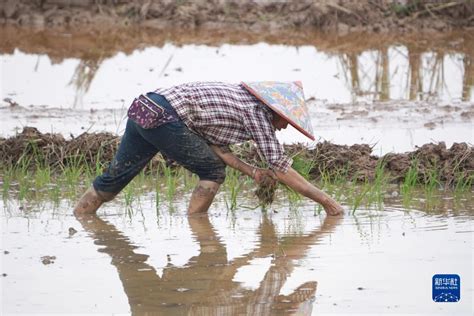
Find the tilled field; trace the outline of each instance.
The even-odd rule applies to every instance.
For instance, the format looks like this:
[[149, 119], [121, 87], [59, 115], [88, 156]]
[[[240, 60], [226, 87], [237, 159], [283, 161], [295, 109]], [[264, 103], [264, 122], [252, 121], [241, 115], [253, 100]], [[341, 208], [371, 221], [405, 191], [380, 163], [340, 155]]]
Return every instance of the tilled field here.
[[[474, 177], [474, 150], [472, 145], [464, 143], [455, 143], [448, 149], [444, 142], [426, 144], [411, 152], [403, 153], [390, 153], [380, 157], [372, 154], [372, 147], [366, 144], [344, 145], [337, 145], [326, 141], [318, 143], [314, 148], [308, 148], [300, 144], [285, 145], [286, 152], [300, 165], [309, 166], [308, 175], [314, 179], [320, 179], [322, 175], [333, 177], [343, 172], [348, 179], [354, 179], [360, 181], [371, 180], [375, 179], [377, 167], [382, 166], [384, 171], [389, 174], [393, 182], [402, 182], [410, 168], [416, 168], [418, 180], [420, 184], [430, 181], [432, 173], [436, 172], [439, 181], [447, 187], [453, 186], [460, 180], [465, 181]], [[85, 133], [67, 140], [60, 134], [42, 133], [32, 127], [25, 127], [21, 133], [11, 138], [0, 138], [0, 162], [4, 170], [22, 165], [34, 170], [36, 167], [48, 166], [59, 172], [63, 167], [80, 164], [88, 164], [93, 167], [98, 163], [105, 164], [112, 159], [120, 140], [119, 136], [108, 133]], [[242, 145], [233, 147], [234, 152], [243, 159], [253, 164], [260, 164], [261, 160], [255, 146]], [[157, 166], [165, 162], [169, 165], [175, 165], [158, 154], [150, 166]]]

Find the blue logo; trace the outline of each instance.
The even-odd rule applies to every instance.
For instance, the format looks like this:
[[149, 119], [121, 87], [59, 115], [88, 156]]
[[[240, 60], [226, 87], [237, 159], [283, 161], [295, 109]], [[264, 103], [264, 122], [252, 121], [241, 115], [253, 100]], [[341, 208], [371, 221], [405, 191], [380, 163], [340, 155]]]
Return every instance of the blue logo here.
[[437, 274], [432, 277], [432, 298], [434, 302], [458, 302], [460, 299], [460, 279], [459, 275], [455, 274]]

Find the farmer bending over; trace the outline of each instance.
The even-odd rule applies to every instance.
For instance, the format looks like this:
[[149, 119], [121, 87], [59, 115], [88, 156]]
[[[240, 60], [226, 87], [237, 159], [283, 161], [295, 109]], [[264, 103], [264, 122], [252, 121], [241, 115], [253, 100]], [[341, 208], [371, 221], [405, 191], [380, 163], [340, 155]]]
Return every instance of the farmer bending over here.
[[[113, 199], [145, 166], [155, 155], [159, 152], [199, 176], [199, 181], [192, 194], [188, 209], [189, 214], [204, 212], [208, 210], [219, 187], [224, 182], [226, 165], [236, 169], [260, 183], [268, 176], [278, 180], [297, 192], [321, 204], [329, 215], [337, 215], [343, 212], [342, 207], [331, 197], [308, 182], [291, 167], [292, 160], [284, 154], [283, 146], [277, 140], [275, 130], [285, 129], [289, 123], [310, 138], [314, 139], [300, 83], [262, 82], [234, 84], [215, 82], [198, 82], [179, 85], [169, 88], [156, 90], [136, 98], [130, 107], [126, 128], [116, 155], [106, 171], [95, 179], [92, 185], [79, 200], [74, 210], [75, 214], [95, 213], [102, 204]], [[229, 149], [229, 145], [243, 142], [253, 140], [271, 169], [262, 169], [251, 166], [237, 158]]]

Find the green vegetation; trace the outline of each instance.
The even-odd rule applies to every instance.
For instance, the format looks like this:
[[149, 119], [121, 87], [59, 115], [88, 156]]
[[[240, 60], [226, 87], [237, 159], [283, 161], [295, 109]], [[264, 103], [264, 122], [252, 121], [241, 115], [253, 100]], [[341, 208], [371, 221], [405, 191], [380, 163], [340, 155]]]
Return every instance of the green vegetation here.
[[400, 17], [404, 17], [408, 16], [412, 14], [420, 9], [420, 2], [419, 0], [415, 0], [413, 1], [409, 1], [405, 4], [397, 2], [393, 2], [391, 5], [391, 9], [396, 15]]
[[[415, 201], [422, 191], [425, 209], [435, 210], [439, 203], [439, 195], [443, 192], [453, 192], [455, 199], [462, 199], [467, 195], [471, 195], [474, 182], [474, 175], [459, 171], [455, 175], [452, 188], [444, 187], [439, 168], [436, 164], [421, 173], [418, 159], [413, 159], [409, 168], [399, 184], [395, 183], [393, 176], [386, 171], [384, 159], [380, 159], [371, 178], [363, 173], [350, 174], [350, 164], [333, 170], [328, 170], [316, 165], [315, 160], [308, 160], [302, 155], [298, 154], [293, 157], [294, 161], [293, 167], [307, 179], [311, 181], [349, 208], [352, 215], [361, 209], [383, 210], [386, 199], [399, 198], [407, 208]], [[100, 174], [105, 166], [101, 162], [101, 153], [95, 156], [86, 163], [87, 157], [80, 155], [69, 157], [67, 163], [58, 164], [57, 170], [45, 163], [33, 143], [30, 147], [34, 155], [23, 155], [14, 166], [0, 169], [1, 190], [3, 199], [15, 198], [21, 201], [47, 199], [57, 202], [61, 199], [76, 200], [96, 175]], [[158, 213], [164, 198], [171, 205], [177, 196], [190, 193], [197, 183], [197, 177], [183, 168], [166, 165], [164, 161], [158, 164], [147, 166], [123, 191], [119, 196], [128, 208], [133, 207], [145, 193], [154, 192], [156, 209]], [[238, 196], [252, 191], [254, 185], [249, 178], [230, 168], [227, 168], [227, 177], [222, 189], [227, 208], [233, 212], [238, 209], [247, 207], [238, 204]], [[287, 201], [290, 208], [298, 208], [304, 201], [299, 194], [281, 185], [277, 192], [277, 203]], [[319, 214], [324, 210], [317, 204], [314, 208], [314, 213]], [[259, 205], [254, 197], [250, 197], [246, 200], [254, 201], [254, 205]], [[319, 170], [319, 177], [314, 181], [315, 170]]]
[[234, 211], [236, 210], [238, 206], [237, 202], [237, 198], [242, 187], [242, 182], [240, 179], [240, 173], [232, 168], [226, 168], [226, 174], [225, 189], [226, 193], [225, 198], [225, 202], [229, 210]]
[[417, 160], [413, 160], [410, 167], [405, 175], [404, 180], [400, 188], [401, 194], [403, 196], [404, 204], [408, 204], [410, 199], [411, 199], [411, 195], [414, 189], [418, 183], [418, 178], [419, 174], [418, 169], [418, 164]]
[[457, 193], [463, 193], [469, 191], [473, 187], [474, 183], [474, 175], [467, 175], [461, 172], [457, 172], [459, 173], [456, 173], [456, 179], [455, 183], [454, 190]]

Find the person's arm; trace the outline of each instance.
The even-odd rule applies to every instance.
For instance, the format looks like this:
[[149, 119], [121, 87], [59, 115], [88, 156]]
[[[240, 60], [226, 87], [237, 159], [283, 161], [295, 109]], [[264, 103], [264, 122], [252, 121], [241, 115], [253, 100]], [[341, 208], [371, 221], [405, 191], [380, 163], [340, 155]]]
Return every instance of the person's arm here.
[[276, 177], [272, 171], [255, 167], [248, 164], [241, 160], [237, 157], [226, 147], [221, 147], [213, 145], [210, 145], [214, 152], [223, 160], [225, 164], [239, 171], [255, 180], [257, 183], [261, 183], [265, 177], [270, 177], [276, 180]]
[[332, 215], [339, 215], [343, 213], [343, 208], [333, 199], [330, 196], [313, 185], [292, 168], [290, 167], [286, 173], [279, 171], [266, 170], [253, 167], [247, 164], [234, 155], [231, 151], [224, 147], [220, 147], [212, 145], [210, 146], [220, 158], [229, 166], [240, 171], [245, 174], [255, 179], [258, 184], [266, 177], [276, 178], [281, 182], [302, 195], [309, 198], [323, 206], [327, 214]]
[[313, 185], [291, 167], [290, 167], [286, 173], [276, 170], [274, 171], [279, 181], [285, 184], [292, 189], [306, 197], [307, 197], [320, 204], [323, 206], [327, 214], [332, 215], [339, 215], [343, 213], [343, 208], [332, 198], [327, 194]]

